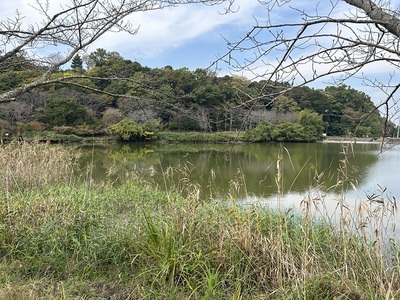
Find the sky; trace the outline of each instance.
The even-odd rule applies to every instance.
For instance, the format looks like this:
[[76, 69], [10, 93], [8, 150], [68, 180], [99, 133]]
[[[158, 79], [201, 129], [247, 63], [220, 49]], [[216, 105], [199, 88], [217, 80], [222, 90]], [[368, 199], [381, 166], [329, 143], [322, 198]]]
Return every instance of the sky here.
[[111, 34], [94, 45], [94, 47], [102, 47], [106, 49], [115, 49], [123, 56], [150, 67], [163, 67], [170, 64], [173, 68], [186, 67], [192, 70], [207, 67], [216, 59], [219, 54], [224, 54], [227, 48], [224, 37], [228, 39], [237, 38], [242, 34], [252, 25], [254, 8], [258, 6], [257, 0], [239, 0], [235, 6], [237, 13], [222, 14], [225, 4], [221, 6], [186, 5], [137, 14], [131, 18], [131, 24], [140, 26], [137, 34], [133, 36], [124, 33], [115, 35]]
[[[244, 34], [254, 23], [253, 15], [255, 15], [260, 7], [257, 0], [236, 0], [233, 9], [237, 12], [225, 14], [226, 4], [211, 6], [199, 4], [181, 5], [160, 10], [135, 13], [128, 18], [129, 22], [135, 27], [139, 28], [138, 33], [134, 35], [126, 33], [110, 33], [103, 36], [88, 49], [88, 53], [102, 47], [108, 51], [116, 51], [125, 58], [149, 67], [162, 67], [170, 65], [174, 68], [186, 67], [191, 70], [208, 67], [218, 56], [223, 54], [227, 51], [225, 39], [234, 40]], [[30, 7], [36, 2], [32, 0], [1, 0], [0, 7], [0, 20], [14, 15], [17, 8], [25, 17], [24, 23], [33, 23], [42, 18]], [[65, 4], [70, 0], [52, 0], [49, 7], [55, 10], [59, 8], [59, 1]]]
[[[226, 40], [231, 41], [236, 41], [247, 33], [257, 21], [263, 22], [268, 15], [273, 22], [277, 23], [291, 21], [295, 18], [294, 11], [288, 7], [295, 4], [297, 8], [313, 13], [329, 9], [329, 5], [324, 7], [324, 1], [310, 0], [295, 1], [279, 0], [278, 2], [285, 5], [275, 7], [273, 11], [268, 14], [265, 6], [259, 4], [259, 0], [235, 0], [233, 7], [234, 13], [223, 14], [226, 3], [218, 6], [194, 5], [183, 5], [160, 10], [134, 14], [129, 17], [131, 24], [139, 28], [137, 35], [130, 35], [126, 33], [109, 33], [103, 36], [88, 49], [89, 53], [99, 48], [117, 52], [126, 58], [152, 68], [160, 68], [169, 65], [175, 69], [185, 67], [191, 70], [198, 68], [207, 68], [220, 56], [227, 52]], [[1, 0], [0, 7], [0, 19], [12, 17], [17, 9], [25, 16], [24, 23], [36, 23], [41, 17], [31, 7], [37, 0]], [[384, 97], [378, 90], [365, 87], [354, 81], [354, 88], [366, 92], [377, 105]], [[228, 65], [219, 64], [218, 75], [234, 74], [252, 77], [248, 72], [234, 73]], [[387, 76], [388, 72], [387, 66], [379, 65], [366, 71], [378, 76]], [[339, 1], [339, 5], [335, 9], [335, 15], [340, 16], [348, 12], [350, 8], [344, 1]], [[50, 9], [57, 10], [60, 2], [64, 4], [70, 0], [50, 0]], [[309, 86], [317, 88], [323, 88], [330, 83], [324, 81], [320, 81]], [[262, 73], [265, 67], [262, 62], [256, 65], [258, 73]], [[393, 1], [394, 8], [399, 4], [400, 0]], [[251, 51], [246, 55], [252, 55]], [[44, 0], [40, 0], [44, 4]]]

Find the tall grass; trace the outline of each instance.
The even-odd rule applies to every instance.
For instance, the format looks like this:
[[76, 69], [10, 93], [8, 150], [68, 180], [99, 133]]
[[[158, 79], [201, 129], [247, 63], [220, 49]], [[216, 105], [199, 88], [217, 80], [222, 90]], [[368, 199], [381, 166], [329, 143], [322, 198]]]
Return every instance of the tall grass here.
[[17, 189], [26, 189], [45, 186], [51, 184], [55, 184], [61, 182], [67, 182], [73, 179], [73, 172], [77, 157], [77, 152], [73, 152], [67, 151], [59, 146], [51, 146], [47, 144], [32, 142], [34, 143], [20, 143], [14, 142], [0, 147], [0, 189], [7, 191]]
[[[235, 202], [234, 198], [212, 202], [202, 200], [196, 192], [196, 185], [188, 183], [186, 178], [182, 178], [181, 187], [191, 191], [182, 196], [177, 187], [167, 192], [129, 181], [119, 186], [93, 185], [89, 191], [85, 186], [72, 186], [68, 182], [11, 190], [0, 200], [0, 299], [400, 299], [400, 287], [398, 247], [393, 242], [387, 252], [378, 251], [373, 240], [365, 239], [353, 230], [348, 230], [346, 222], [341, 227], [327, 219], [315, 219], [310, 208], [303, 216], [294, 210], [281, 208], [276, 211], [257, 204], [246, 208]], [[189, 177], [189, 169], [178, 173]], [[277, 176], [277, 186], [284, 178]]]

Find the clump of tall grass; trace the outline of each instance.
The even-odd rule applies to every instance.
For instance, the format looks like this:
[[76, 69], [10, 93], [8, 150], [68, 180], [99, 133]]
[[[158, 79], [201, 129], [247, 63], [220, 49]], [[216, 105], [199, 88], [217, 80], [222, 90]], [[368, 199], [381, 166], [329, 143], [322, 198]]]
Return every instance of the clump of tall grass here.
[[[47, 186], [22, 192], [16, 189], [0, 200], [0, 299], [296, 299], [400, 299], [399, 250], [395, 243], [385, 254], [387, 259], [382, 259], [383, 252], [378, 252], [372, 242], [366, 241], [352, 231], [326, 220], [318, 220], [307, 214], [303, 216], [294, 210], [282, 208], [275, 210], [256, 204], [245, 208], [232, 198], [221, 201], [205, 201], [200, 198], [195, 185], [189, 182], [190, 170], [190, 165], [182, 171], [165, 170], [168, 176], [179, 174], [185, 177], [172, 190], [164, 191], [132, 182], [127, 182], [119, 186], [103, 184], [84, 187], [63, 185]], [[280, 155], [277, 170], [282, 165], [284, 157]], [[279, 186], [282, 177], [277, 175], [276, 182]], [[179, 187], [186, 190], [180, 193]]]
[[[335, 197], [327, 197], [323, 191], [321, 192], [323, 174], [316, 174], [314, 178], [315, 182], [301, 204], [306, 218], [312, 218], [319, 217], [329, 224], [336, 227], [343, 234], [351, 233], [362, 239], [363, 243], [369, 243], [374, 244], [375, 249], [381, 251], [381, 255], [384, 256], [387, 249], [388, 243], [392, 239], [396, 240], [396, 226], [397, 204], [396, 198], [392, 196], [387, 192], [385, 187], [377, 184], [378, 190], [369, 194], [363, 194], [359, 195], [357, 189], [358, 183], [352, 173], [357, 167], [352, 165], [351, 158], [355, 154], [351, 144], [342, 146], [342, 158], [339, 162], [339, 166], [337, 172], [337, 180], [335, 185], [327, 188], [327, 190], [334, 191]], [[351, 199], [347, 199], [347, 192], [352, 189], [356, 195]]]
[[77, 161], [77, 152], [69, 151], [59, 146], [35, 142], [31, 143], [20, 142], [14, 142], [0, 147], [0, 190], [7, 191], [16, 189], [39, 188], [48, 185], [55, 184], [61, 182], [68, 182], [73, 179], [73, 173], [75, 165]]
[[0, 202], [0, 299], [22, 299], [16, 295], [27, 294], [27, 289], [31, 284], [32, 299], [42, 299], [41, 291], [46, 290], [48, 299], [90, 298], [95, 299], [332, 299], [349, 299], [394, 298], [399, 297], [400, 278], [394, 266], [398, 266], [398, 260], [393, 256], [393, 268], [389, 268], [380, 258], [373, 249], [349, 232], [345, 235], [325, 222], [309, 222], [293, 211], [273, 211], [265, 207], [254, 206], [245, 209], [231, 199], [229, 203], [200, 201], [196, 196], [184, 198], [175, 193], [166, 193], [128, 183], [117, 187], [99, 186], [88, 192], [85, 188], [65, 187], [48, 188], [27, 193], [13, 192]]

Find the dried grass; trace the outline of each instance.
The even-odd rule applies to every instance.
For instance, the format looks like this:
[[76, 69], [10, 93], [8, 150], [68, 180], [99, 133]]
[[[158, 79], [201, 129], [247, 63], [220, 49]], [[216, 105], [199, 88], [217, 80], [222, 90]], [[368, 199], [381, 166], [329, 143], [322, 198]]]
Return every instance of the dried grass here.
[[61, 146], [38, 143], [20, 143], [14, 142], [0, 147], [0, 189], [4, 191], [9, 191], [17, 189], [21, 190], [25, 189], [40, 188], [48, 185], [60, 183], [71, 183], [74, 177], [73, 171], [77, 161], [78, 155], [76, 151], [69, 151]]

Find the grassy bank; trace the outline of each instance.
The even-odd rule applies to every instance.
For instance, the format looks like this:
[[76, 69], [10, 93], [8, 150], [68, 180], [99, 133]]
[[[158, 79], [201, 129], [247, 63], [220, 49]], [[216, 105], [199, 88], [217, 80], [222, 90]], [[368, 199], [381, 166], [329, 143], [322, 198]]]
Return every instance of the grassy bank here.
[[[245, 131], [203, 132], [199, 132], [193, 131], [189, 132], [163, 131], [156, 134], [155, 141], [164, 142], [206, 143], [230, 143], [253, 142], [258, 141], [252, 135]], [[108, 135], [104, 133], [91, 135], [88, 133], [84, 135], [64, 134], [52, 131], [32, 132], [24, 132], [18, 139], [28, 142], [37, 141], [41, 142], [60, 143], [109, 143], [118, 142], [118, 138], [112, 135]], [[378, 143], [383, 142], [381, 138], [340, 137], [342, 136], [334, 137], [326, 137], [322, 142], [349, 143]], [[16, 139], [16, 137], [11, 137], [3, 140], [5, 143], [10, 142]]]
[[[399, 299], [400, 277], [398, 271], [398, 248], [394, 243], [389, 251], [381, 252], [376, 243], [365, 241], [350, 232], [325, 221], [314, 221], [309, 215], [301, 216], [292, 211], [274, 211], [258, 206], [243, 208], [231, 199], [215, 202], [206, 202], [199, 199], [195, 185], [186, 185], [185, 198], [175, 193], [163, 192], [137, 182], [128, 182], [120, 186], [81, 184], [65, 178], [47, 175], [49, 184], [44, 184], [41, 178], [47, 171], [45, 165], [39, 170], [41, 155], [50, 155], [54, 149], [45, 145], [10, 145], [0, 150], [0, 156], [5, 164], [8, 155], [21, 160], [29, 157], [32, 172], [27, 173], [8, 165], [7, 172], [1, 164], [1, 177], [8, 176], [6, 182], [14, 181], [14, 185], [1, 185], [0, 197], [0, 299], [387, 299]], [[75, 160], [62, 158], [50, 164], [52, 168], [63, 172], [73, 166]], [[28, 150], [38, 155], [23, 156]]]
[[245, 138], [245, 132], [240, 132], [228, 131], [226, 132], [217, 132], [213, 133], [197, 132], [161, 132], [157, 134], [160, 141], [184, 142], [199, 143], [203, 142], [204, 143], [220, 143], [241, 142], [245, 142], [243, 141], [249, 142]]
[[[176, 142], [207, 143], [221, 143], [240, 142], [249, 141], [245, 137], [245, 132], [216, 132], [212, 133], [200, 132], [175, 132], [167, 131], [165, 132], [158, 132], [156, 140], [162, 142]], [[48, 131], [42, 132], [31, 132], [25, 133], [19, 138], [27, 142], [38, 141], [56, 143], [94, 143], [92, 142], [100, 143], [117, 142], [118, 140], [115, 136], [107, 135], [79, 136], [72, 134], [64, 134]], [[13, 138], [4, 139], [5, 142], [9, 142], [13, 140]]]

